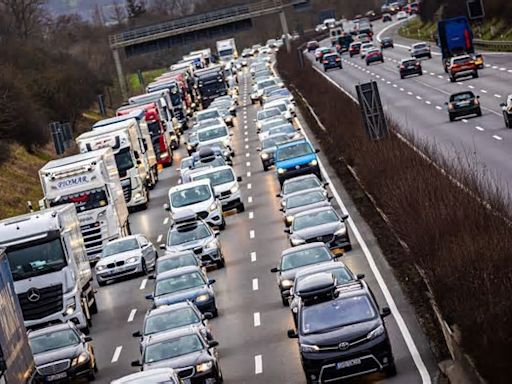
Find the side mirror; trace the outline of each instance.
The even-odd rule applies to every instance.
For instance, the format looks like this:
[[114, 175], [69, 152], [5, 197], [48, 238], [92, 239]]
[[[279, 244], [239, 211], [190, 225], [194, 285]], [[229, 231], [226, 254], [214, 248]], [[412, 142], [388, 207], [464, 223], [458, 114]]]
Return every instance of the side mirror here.
[[214, 317], [213, 314], [211, 312], [205, 312], [203, 315], [203, 319], [206, 320], [214, 319], [212, 318]]
[[333, 198], [333, 196], [328, 195], [327, 198], [328, 201], [331, 201]]
[[347, 214], [344, 215], [340, 218], [344, 221], [348, 219], [349, 217], [349, 215]]
[[219, 342], [215, 340], [212, 340], [208, 342], [208, 346], [211, 348], [217, 347], [219, 344]]
[[208, 281], [208, 285], [212, 285], [217, 282], [216, 281], [215, 279], [209, 279]]
[[92, 341], [92, 337], [88, 336], [85, 336], [84, 338], [84, 342], [90, 342]]
[[324, 188], [328, 186], [329, 186], [329, 182], [324, 182], [323, 184]]
[[144, 297], [148, 300], [153, 300], [154, 298], [153, 294], [149, 294]]
[[284, 233], [290, 234], [291, 232], [289, 228], [285, 228], [287, 229], [284, 229]]
[[141, 367], [142, 365], [142, 363], [138, 360], [134, 360], [136, 361], [132, 361], [131, 364], [132, 367]]
[[170, 205], [166, 203], [163, 205], [164, 210], [166, 211], [170, 211]]
[[287, 332], [288, 338], [298, 338], [297, 332], [293, 329], [289, 329]]
[[237, 178], [237, 182], [242, 182], [242, 180], [243, 180], [241, 176], [238, 176]]
[[[257, 152], [261, 152], [262, 149], [259, 147], [255, 150], [257, 150]], [[503, 105], [502, 104], [502, 106], [503, 106]]]
[[481, 97], [478, 95], [475, 97], [478, 99]]
[[443, 104], [448, 105], [448, 102], [446, 102]]
[[278, 209], [280, 210], [278, 211], [284, 212], [284, 208], [282, 207]]
[[362, 273], [356, 275], [357, 280], [361, 280], [365, 278], [365, 274], [360, 274]]
[[148, 279], [151, 280], [155, 280], [156, 279], [156, 275], [152, 274], [153, 275], [148, 275]]
[[277, 267], [273, 267], [270, 271], [273, 273], [275, 273], [279, 272], [279, 268]]
[[140, 331], [135, 331], [137, 332], [133, 332], [132, 335], [134, 337], [142, 337], [142, 335]]
[[161, 250], [165, 250], [166, 249], [166, 245], [164, 244], [160, 244], [159, 247]]
[[218, 230], [214, 230], [213, 232], [216, 237], [220, 235], [220, 231]]
[[276, 197], [281, 197], [282, 196], [281, 193], [279, 193], [274, 196]]
[[384, 307], [382, 308], [381, 317], [385, 318], [383, 317], [385, 317], [389, 316], [391, 313], [391, 311], [389, 307]]

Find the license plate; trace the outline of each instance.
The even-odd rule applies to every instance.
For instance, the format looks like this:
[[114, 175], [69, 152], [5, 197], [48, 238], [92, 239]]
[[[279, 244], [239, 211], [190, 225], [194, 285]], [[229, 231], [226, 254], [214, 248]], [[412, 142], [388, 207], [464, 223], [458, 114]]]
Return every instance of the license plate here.
[[340, 362], [336, 364], [336, 368], [338, 369], [342, 369], [358, 365], [362, 364], [361, 363], [361, 359], [357, 358], [356, 359], [352, 359], [347, 361]]
[[344, 254], [344, 249], [342, 248], [335, 248], [333, 251], [333, 252], [335, 255], [339, 255]]
[[47, 381], [53, 381], [68, 377], [66, 372], [56, 374], [47, 376]]

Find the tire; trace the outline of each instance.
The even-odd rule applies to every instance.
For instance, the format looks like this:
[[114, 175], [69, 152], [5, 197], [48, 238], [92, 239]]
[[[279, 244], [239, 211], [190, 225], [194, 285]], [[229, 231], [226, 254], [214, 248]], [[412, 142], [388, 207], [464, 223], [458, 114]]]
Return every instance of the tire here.
[[285, 298], [282, 296], [281, 295], [282, 305], [286, 307], [290, 306], [289, 305], [289, 302], [287, 298]]
[[221, 253], [221, 257], [220, 255], [219, 261], [216, 262], [216, 265], [217, 269], [220, 269], [225, 267], [225, 260], [222, 254]]
[[449, 118], [450, 122], [453, 122], [455, 120], [455, 116], [454, 116], [451, 114], [449, 114]]
[[222, 230], [224, 230], [226, 227], [226, 222], [224, 217], [223, 216], [221, 224], [219, 225], [219, 229]]
[[387, 378], [388, 377], [392, 377], [396, 376], [397, 372], [397, 371], [394, 361], [392, 364], [385, 368], [384, 367], [384, 372]]
[[404, 78], [404, 75], [401, 74], [400, 77], [403, 81]]
[[369, 62], [366, 62], [366, 65], [369, 66]]
[[91, 368], [87, 376], [89, 382], [90, 381], [95, 381], [96, 377], [95, 372], [96, 372], [94, 368]]
[[107, 283], [106, 281], [101, 281], [97, 280], [98, 285], [101, 287], [105, 286]]
[[455, 81], [456, 83], [456, 78], [452, 76], [450, 76], [450, 82], [454, 83]]
[[89, 313], [92, 314], [97, 314], [98, 312], [97, 302], [95, 297], [94, 296], [94, 292], [92, 295], [94, 299], [94, 300], [93, 304], [89, 307]]
[[241, 203], [237, 208], [237, 212], [240, 213], [244, 212], [245, 211], [245, 207], [243, 203]]
[[213, 317], [215, 318], [218, 317], [218, 308], [215, 306], [214, 310], [211, 312]]
[[428, 57], [430, 59], [432, 59], [432, 54], [429, 54]]
[[269, 167], [265, 165], [263, 165], [263, 169], [265, 173], [266, 172], [269, 170]]
[[479, 78], [478, 70], [477, 72], [476, 70], [472, 77], [475, 78]]

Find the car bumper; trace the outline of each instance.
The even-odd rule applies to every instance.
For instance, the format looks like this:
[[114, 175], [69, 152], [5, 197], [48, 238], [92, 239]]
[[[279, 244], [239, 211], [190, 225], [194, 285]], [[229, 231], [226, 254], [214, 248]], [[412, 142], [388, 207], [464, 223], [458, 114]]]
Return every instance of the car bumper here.
[[340, 62], [336, 63], [330, 64], [324, 64], [324, 69], [341, 68], [342, 68], [342, 63]]
[[106, 270], [100, 272], [96, 271], [96, 277], [99, 282], [103, 282], [115, 279], [133, 274], [142, 273], [142, 266], [140, 262], [113, 268]]
[[470, 115], [470, 114], [474, 114], [478, 112], [480, 108], [479, 106], [474, 106], [476, 107], [472, 107], [462, 108], [456, 109], [449, 111], [449, 114], [454, 117]]
[[203, 248], [199, 250], [195, 249], [193, 250], [196, 255], [198, 255], [201, 261], [202, 266], [205, 267], [211, 266], [216, 264], [221, 258], [221, 250], [218, 248]]
[[215, 298], [211, 296], [210, 296], [209, 300], [208, 300], [204, 302], [199, 302], [194, 301], [194, 303], [200, 311], [202, 313], [211, 312], [209, 313], [214, 313], [216, 308]]
[[310, 167], [312, 166], [303, 167], [299, 169], [292, 168], [288, 169], [282, 174], [278, 174], [278, 179], [281, 185], [286, 179], [302, 175], [310, 174], [316, 174], [318, 178], [321, 179], [321, 174], [318, 165]]
[[407, 76], [416, 74], [420, 74], [422, 73], [422, 69], [417, 68], [419, 69], [414, 68], [416, 69], [411, 69], [403, 70], [399, 73], [403, 76]]
[[[90, 366], [91, 362], [88, 361], [78, 366], [72, 367], [65, 371], [51, 375], [41, 375], [36, 371], [34, 378], [34, 384], [53, 383], [67, 383], [72, 382], [77, 379], [82, 378], [88, 375], [91, 370]], [[58, 377], [65, 375], [65, 377]]]
[[227, 211], [240, 207], [242, 204], [241, 197], [239, 193], [237, 195], [233, 195], [221, 201], [223, 211]]
[[454, 78], [462, 77], [471, 76], [477, 71], [476, 67], [475, 69], [470, 69], [462, 71], [454, 72], [450, 75]]

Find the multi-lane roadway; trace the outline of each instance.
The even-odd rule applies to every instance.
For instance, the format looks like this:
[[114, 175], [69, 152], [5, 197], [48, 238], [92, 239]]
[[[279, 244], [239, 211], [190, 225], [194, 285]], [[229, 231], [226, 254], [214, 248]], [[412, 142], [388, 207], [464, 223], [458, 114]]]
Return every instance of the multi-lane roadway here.
[[[289, 309], [282, 306], [274, 275], [269, 270], [277, 264], [282, 250], [289, 247], [276, 194], [280, 189], [273, 170], [263, 172], [257, 149], [259, 142], [253, 120], [259, 107], [252, 105], [249, 96], [251, 84], [250, 76], [246, 70], [240, 77], [240, 100], [233, 138], [237, 155], [234, 159], [234, 169], [243, 179], [241, 187], [246, 209], [244, 213], [233, 213], [226, 218], [227, 226], [220, 236], [226, 260], [226, 268], [210, 272], [211, 277], [216, 279], [215, 289], [220, 316], [210, 322], [214, 336], [220, 343], [220, 362], [226, 383], [300, 384], [305, 382], [296, 342], [287, 338], [287, 329], [292, 327], [293, 323]], [[435, 360], [430, 350], [428, 341], [423, 334], [414, 313], [385, 260], [367, 224], [362, 220], [324, 156], [320, 154], [325, 179], [330, 182], [330, 193], [335, 197], [333, 204], [337, 210], [350, 213], [349, 226], [354, 249], [341, 258], [355, 273], [364, 273], [380, 304], [389, 306], [394, 314], [386, 319], [398, 372], [397, 376], [386, 380], [382, 374], [363, 378], [359, 382], [384, 382], [409, 384], [434, 382], [437, 375]], [[95, 316], [91, 330], [99, 368], [97, 383], [108, 383], [113, 379], [135, 371], [129, 363], [139, 358], [138, 340], [132, 337], [132, 332], [140, 329], [144, 314], [151, 304], [143, 297], [152, 291], [153, 281], [142, 277], [112, 283], [98, 289], [99, 314]], [[169, 225], [169, 214], [163, 208], [169, 187], [178, 184], [177, 164], [186, 154], [183, 146], [175, 154], [175, 166], [162, 170], [157, 188], [151, 192], [151, 200], [148, 209], [131, 215], [132, 231], [146, 234], [155, 245], [164, 242]], [[295, 122], [316, 145], [314, 137], [299, 114]], [[356, 68], [347, 65], [343, 73], [358, 73]]]

